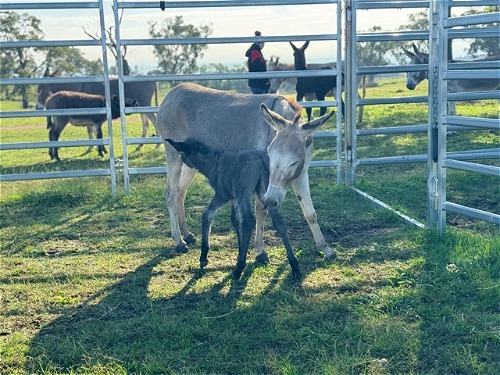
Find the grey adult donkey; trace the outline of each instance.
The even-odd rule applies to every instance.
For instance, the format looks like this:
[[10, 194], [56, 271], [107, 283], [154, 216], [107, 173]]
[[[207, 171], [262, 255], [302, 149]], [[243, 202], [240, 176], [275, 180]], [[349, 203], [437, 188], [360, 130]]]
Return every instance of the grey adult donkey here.
[[[280, 172], [274, 175], [288, 176], [286, 180], [271, 182], [265, 197], [267, 206], [274, 206], [281, 203], [289, 184], [293, 186], [303, 212], [313, 234], [317, 247], [324, 252], [326, 258], [335, 257], [335, 253], [328, 247], [318, 224], [315, 210], [310, 196], [308, 170], [312, 157], [312, 130], [304, 130], [298, 125], [297, 112], [298, 105], [276, 94], [248, 95], [210, 89], [193, 83], [182, 83], [171, 90], [162, 101], [157, 114], [157, 127], [162, 140], [171, 139], [176, 142], [182, 142], [189, 138], [195, 139], [214, 149], [225, 150], [266, 150], [278, 133], [297, 138], [294, 149], [283, 148], [270, 154], [270, 168]], [[166, 201], [170, 219], [171, 231], [178, 252], [187, 251], [187, 245], [196, 242], [186, 224], [184, 202], [187, 189], [197, 171], [183, 163], [180, 154], [165, 140], [165, 148], [167, 171]], [[295, 134], [288, 134], [268, 124], [270, 117], [264, 118], [264, 109], [260, 105], [291, 125], [289, 130], [294, 129]], [[264, 252], [263, 235], [263, 223], [257, 220], [255, 239], [258, 256]], [[283, 161], [289, 161], [291, 156], [296, 153], [298, 157], [290, 164], [283, 167]], [[285, 146], [287, 142], [276, 142]]]

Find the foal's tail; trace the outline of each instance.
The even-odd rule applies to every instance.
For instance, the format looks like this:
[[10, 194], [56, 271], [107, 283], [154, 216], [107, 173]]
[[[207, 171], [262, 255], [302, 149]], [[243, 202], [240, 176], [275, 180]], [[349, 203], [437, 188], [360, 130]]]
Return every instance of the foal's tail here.
[[52, 116], [47, 116], [47, 129], [52, 129], [54, 125], [53, 124], [52, 120]]

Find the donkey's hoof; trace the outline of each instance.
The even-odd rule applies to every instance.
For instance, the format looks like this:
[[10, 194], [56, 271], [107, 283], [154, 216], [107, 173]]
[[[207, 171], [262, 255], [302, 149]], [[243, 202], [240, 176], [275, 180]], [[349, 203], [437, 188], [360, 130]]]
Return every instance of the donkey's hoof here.
[[189, 245], [194, 244], [196, 242], [196, 238], [191, 234], [187, 235], [189, 236], [184, 237], [185, 242]]
[[188, 252], [188, 248], [187, 245], [183, 244], [178, 244], [180, 245], [176, 245], [175, 249], [176, 253], [186, 253]]
[[269, 258], [267, 254], [267, 253], [264, 252], [256, 256], [256, 262], [262, 264], [268, 264], [269, 262]]
[[207, 266], [208, 262], [208, 260], [201, 260], [200, 258], [200, 268], [203, 268]]
[[325, 260], [334, 260], [338, 257], [337, 256], [336, 252], [332, 251], [329, 253], [325, 253], [324, 257], [322, 258]]

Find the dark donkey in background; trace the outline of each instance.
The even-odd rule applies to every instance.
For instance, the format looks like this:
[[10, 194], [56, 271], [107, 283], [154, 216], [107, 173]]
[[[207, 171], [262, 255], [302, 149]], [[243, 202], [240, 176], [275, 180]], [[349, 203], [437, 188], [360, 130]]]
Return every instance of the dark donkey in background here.
[[[47, 117], [47, 129], [49, 129], [49, 141], [58, 141], [61, 133], [69, 122], [76, 126], [85, 126], [92, 128], [96, 133], [98, 139], [102, 139], [102, 125], [106, 119], [106, 114], [84, 114], [80, 115], [60, 115]], [[101, 95], [92, 95], [79, 92], [65, 91], [59, 91], [48, 98], [46, 102], [46, 110], [68, 109], [89, 108], [102, 108], [106, 107], [105, 97]], [[111, 99], [111, 115], [113, 119], [120, 117], [120, 105], [118, 97], [113, 95]], [[52, 159], [60, 160], [57, 147], [50, 147], [49, 154]], [[125, 98], [125, 106], [136, 106], [137, 104], [134, 99]], [[107, 151], [103, 145], [98, 145], [98, 153], [102, 158]]]
[[[337, 85], [337, 76], [323, 76], [321, 77], [303, 77], [297, 78], [296, 90], [297, 94], [296, 99], [298, 101], [302, 101], [304, 97], [308, 97], [308, 94], [314, 93], [318, 101], [324, 101], [327, 93], [332, 92], [334, 98], [336, 94], [335, 92]], [[295, 70], [307, 70], [307, 67], [305, 55], [305, 51], [309, 44], [307, 40], [302, 47], [298, 48], [291, 42], [290, 43], [294, 51], [294, 64]], [[306, 108], [309, 122], [311, 119], [311, 108]], [[323, 116], [326, 112], [326, 107], [321, 107], [320, 112], [320, 116]], [[344, 102], [340, 96], [341, 108], [342, 114], [344, 114]], [[331, 66], [324, 66], [319, 69], [335, 69]], [[344, 84], [343, 75], [342, 77], [342, 87]]]
[[[500, 74], [497, 79], [474, 79], [452, 80], [448, 80], [448, 92], [452, 93], [463, 92], [485, 91], [496, 90], [500, 88]], [[420, 51], [415, 44], [412, 44], [413, 52], [403, 48], [404, 53], [411, 59], [410, 64], [429, 64], [429, 54]], [[427, 70], [412, 72], [408, 72], [407, 75], [406, 87], [410, 90], [414, 90], [418, 84], [428, 78], [428, 68]], [[500, 55], [496, 55], [470, 61], [476, 63], [490, 61], [500, 61]], [[449, 101], [449, 115], [456, 115], [456, 102]], [[453, 63], [466, 62], [468, 61], [456, 60], [451, 60], [447, 63]]]
[[[60, 91], [71, 91], [97, 95], [105, 95], [105, 90], [104, 83], [100, 82], [87, 82], [85, 83], [43, 83], [38, 86], [37, 107], [39, 109], [45, 108], [47, 99], [53, 94]], [[155, 99], [155, 105], [158, 106], [157, 91], [156, 83], [148, 81], [142, 82], [124, 82], [124, 96], [136, 102], [138, 106], [151, 106], [153, 95]], [[149, 128], [148, 117], [156, 129], [156, 116], [152, 113], [140, 113], [143, 126], [142, 137], [146, 137]], [[110, 79], [110, 95], [119, 97], [118, 79]], [[54, 77], [58, 76], [56, 72], [50, 74], [48, 67], [44, 73], [44, 77]], [[93, 128], [90, 126], [87, 128], [90, 139], [94, 138]], [[138, 145], [136, 149], [140, 149], [143, 145]]]
[[[274, 227], [282, 238], [293, 275], [297, 279], [301, 278], [298, 262], [294, 254], [287, 234], [287, 230], [282, 218], [275, 207], [267, 209], [264, 202], [264, 197], [269, 181], [269, 158], [265, 150], [233, 151], [220, 151], [212, 150], [202, 143], [192, 138], [188, 138], [185, 142], [175, 142], [169, 138], [165, 140], [181, 154], [182, 161], [190, 167], [198, 169], [208, 180], [215, 192], [214, 196], [202, 215], [202, 239], [200, 261], [201, 269], [208, 264], [209, 241], [211, 224], [216, 213], [227, 201], [233, 200], [231, 215], [232, 224], [237, 234], [239, 251], [237, 265], [233, 273], [234, 279], [239, 279], [245, 266], [250, 239], [256, 220], [252, 212], [251, 203], [251, 197], [255, 193], [257, 197], [256, 202], [256, 215], [261, 218], [262, 224], [269, 211]], [[268, 258], [266, 253], [262, 253], [256, 259], [267, 263]]]

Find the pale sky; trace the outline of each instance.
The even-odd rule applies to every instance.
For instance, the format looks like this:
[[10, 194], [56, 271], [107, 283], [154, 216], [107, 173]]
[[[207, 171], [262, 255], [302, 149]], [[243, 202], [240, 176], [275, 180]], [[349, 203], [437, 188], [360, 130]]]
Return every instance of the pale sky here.
[[[320, 34], [336, 34], [336, 6], [323, 5], [277, 6], [257, 7], [253, 6], [241, 7], [181, 9], [168, 10], [164, 12], [158, 9], [125, 10], [121, 28], [121, 36], [128, 39], [148, 38], [149, 21], [160, 23], [167, 17], [183, 16], [185, 22], [198, 26], [202, 24], [210, 24], [213, 30], [212, 37], [253, 36], [254, 30], [260, 30], [263, 35], [270, 36]], [[83, 32], [82, 26], [92, 33], [97, 31], [99, 17], [96, 9], [77, 9], [75, 10], [17, 10], [18, 13], [27, 12], [41, 19], [41, 26], [47, 40], [82, 39], [88, 38]], [[357, 14], [358, 31], [365, 31], [374, 26], [381, 26], [384, 31], [396, 30], [400, 25], [409, 23], [408, 14], [420, 12], [422, 9], [396, 9], [392, 10], [360, 10]], [[215, 63], [242, 65], [246, 62], [244, 54], [249, 44], [231, 44], [211, 45], [200, 64]], [[137, 66], [144, 73], [154, 68], [157, 62], [152, 53], [152, 47], [130, 46], [127, 56], [130, 66]], [[333, 61], [336, 57], [336, 45], [332, 42], [312, 41], [306, 54], [309, 63]], [[265, 57], [279, 56], [281, 61], [292, 63], [293, 59], [291, 47], [285, 42], [267, 43], [263, 51]], [[104, 7], [106, 15], [105, 20], [107, 29], [114, 24], [110, 1], [105, 1]], [[100, 57], [100, 48], [88, 48], [84, 50], [86, 58], [93, 59]], [[29, 0], [22, 3], [38, 2]], [[1, 0], [5, 3], [13, 1]]]

